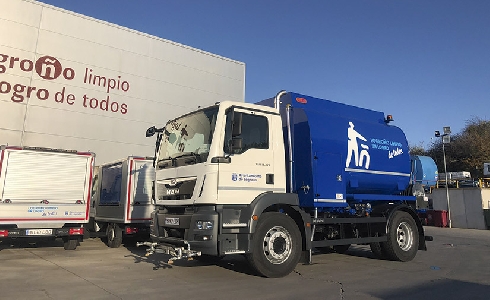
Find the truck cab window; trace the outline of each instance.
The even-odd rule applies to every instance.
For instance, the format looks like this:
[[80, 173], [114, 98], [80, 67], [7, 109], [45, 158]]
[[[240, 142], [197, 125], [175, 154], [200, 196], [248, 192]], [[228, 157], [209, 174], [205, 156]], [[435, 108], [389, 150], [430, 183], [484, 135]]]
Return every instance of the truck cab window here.
[[[239, 134], [232, 137], [232, 122], [233, 114], [228, 114], [227, 119], [227, 124], [225, 134], [224, 153], [231, 153], [230, 148], [232, 148], [233, 155], [243, 153], [249, 149], [269, 149], [269, 138], [268, 121], [266, 117], [257, 115], [237, 112], [234, 112], [234, 118], [238, 119], [241, 114], [241, 130], [235, 130], [235, 132], [239, 132]], [[239, 126], [236, 122], [233, 126]], [[233, 143], [232, 140], [236, 140]]]

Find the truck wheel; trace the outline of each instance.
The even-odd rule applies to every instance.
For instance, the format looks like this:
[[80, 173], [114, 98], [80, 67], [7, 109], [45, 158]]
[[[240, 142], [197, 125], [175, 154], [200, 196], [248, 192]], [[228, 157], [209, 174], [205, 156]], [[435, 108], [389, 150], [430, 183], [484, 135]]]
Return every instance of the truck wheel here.
[[374, 243], [370, 243], [370, 248], [372, 252], [375, 256], [376, 258], [383, 259], [387, 258], [387, 256], [380, 242], [372, 242]]
[[67, 250], [75, 250], [77, 248], [78, 244], [78, 239], [63, 238], [64, 245], [64, 249]]
[[251, 253], [247, 255], [247, 259], [253, 268], [264, 277], [282, 277], [287, 275], [293, 271], [300, 259], [302, 249], [301, 234], [295, 222], [288, 216], [282, 213], [274, 212], [269, 212], [261, 215], [253, 236]]
[[419, 238], [418, 229], [414, 220], [411, 215], [406, 212], [400, 211], [396, 211], [393, 215], [389, 227], [389, 231], [387, 235], [387, 242], [381, 244], [382, 248], [390, 259], [401, 261], [409, 261], [413, 259], [417, 252], [419, 244]]
[[107, 245], [112, 248], [119, 248], [122, 243], [122, 229], [117, 225], [118, 224], [112, 223], [108, 225], [107, 232]]

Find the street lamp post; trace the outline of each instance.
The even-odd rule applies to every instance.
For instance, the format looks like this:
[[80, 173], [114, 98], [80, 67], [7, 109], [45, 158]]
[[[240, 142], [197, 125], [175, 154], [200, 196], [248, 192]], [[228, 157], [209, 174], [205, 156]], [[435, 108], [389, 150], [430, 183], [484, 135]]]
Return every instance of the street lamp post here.
[[448, 183], [448, 177], [446, 161], [445, 147], [445, 143], [446, 144], [450, 143], [450, 128], [449, 126], [447, 127], [443, 127], [443, 134], [441, 135], [439, 131], [435, 131], [435, 136], [437, 137], [441, 137], [442, 139], [443, 160], [444, 164], [445, 180], [446, 196], [447, 200], [448, 212], [448, 222], [449, 228], [452, 228], [451, 216], [450, 201]]

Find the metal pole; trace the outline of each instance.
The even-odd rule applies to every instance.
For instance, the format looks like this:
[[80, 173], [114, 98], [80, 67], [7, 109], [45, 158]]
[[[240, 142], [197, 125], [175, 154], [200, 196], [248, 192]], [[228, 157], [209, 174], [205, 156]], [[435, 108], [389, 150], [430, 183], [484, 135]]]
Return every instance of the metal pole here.
[[446, 192], [448, 211], [448, 222], [449, 228], [452, 228], [451, 220], [451, 216], [450, 203], [449, 196], [448, 179], [448, 175], [446, 165], [446, 159], [444, 142], [442, 143], [443, 153], [444, 166], [445, 176], [445, 180]]

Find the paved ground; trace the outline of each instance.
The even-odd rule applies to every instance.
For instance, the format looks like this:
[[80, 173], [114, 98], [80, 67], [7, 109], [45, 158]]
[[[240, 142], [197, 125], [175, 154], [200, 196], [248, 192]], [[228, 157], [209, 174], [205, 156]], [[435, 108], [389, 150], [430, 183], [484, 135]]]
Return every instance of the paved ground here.
[[490, 299], [490, 231], [426, 227], [427, 234], [434, 236], [434, 241], [428, 243], [429, 250], [419, 252], [413, 261], [404, 263], [374, 259], [367, 246], [354, 246], [345, 254], [328, 253], [315, 255], [313, 259], [314, 265], [298, 265], [295, 272], [284, 278], [268, 279], [255, 275], [242, 257], [224, 259], [216, 265], [193, 261], [177, 262], [173, 265], [164, 264], [165, 255], [158, 254], [148, 257], [144, 257], [145, 250], [127, 245], [111, 250], [98, 239], [85, 240], [75, 251], [64, 251], [61, 241], [33, 244], [0, 242], [0, 299], [231, 299], [235, 300], [242, 299]]

